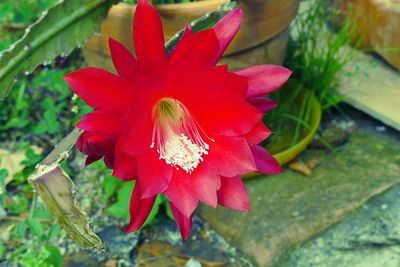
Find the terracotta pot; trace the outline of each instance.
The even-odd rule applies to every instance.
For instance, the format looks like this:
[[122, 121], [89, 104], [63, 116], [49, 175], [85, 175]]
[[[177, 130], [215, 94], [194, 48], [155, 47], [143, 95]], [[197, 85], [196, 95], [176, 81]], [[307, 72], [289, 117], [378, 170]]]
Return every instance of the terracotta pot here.
[[[281, 64], [285, 55], [288, 33], [287, 28], [295, 16], [298, 10], [299, 0], [243, 0], [240, 5], [244, 13], [243, 22], [240, 31], [225, 54], [229, 63], [233, 64], [232, 69], [236, 69], [245, 66], [268, 63]], [[107, 19], [103, 23], [99, 36], [93, 36], [88, 42], [84, 51], [84, 55], [89, 65], [114, 70], [111, 62], [108, 44], [108, 38], [111, 37], [121, 42], [129, 49], [133, 52], [132, 27], [132, 23], [135, 5], [124, 3], [120, 3], [110, 9]], [[175, 33], [181, 29], [188, 23], [209, 12], [216, 10], [220, 5], [224, 4], [227, 0], [203, 0], [203, 1], [175, 4], [155, 5], [162, 19], [164, 28], [165, 40], [170, 39]], [[246, 65], [246, 61], [250, 58], [250, 63]]]
[[361, 48], [366, 49], [373, 49], [392, 65], [400, 70], [400, 0], [332, 0], [335, 5], [341, 12], [340, 21], [342, 21], [348, 17], [355, 27], [355, 40], [361, 40]]

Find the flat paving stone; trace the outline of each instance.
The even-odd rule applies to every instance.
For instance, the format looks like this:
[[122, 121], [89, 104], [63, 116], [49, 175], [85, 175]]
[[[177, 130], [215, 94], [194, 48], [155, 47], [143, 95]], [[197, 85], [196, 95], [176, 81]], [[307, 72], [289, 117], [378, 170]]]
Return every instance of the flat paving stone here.
[[379, 196], [373, 198], [360, 208], [348, 216], [341, 222], [310, 241], [303, 244], [297, 249], [290, 253], [287, 258], [279, 263], [279, 266], [286, 267], [296, 266], [297, 267], [311, 267], [315, 266], [322, 267], [326, 266], [345, 267], [349, 266], [358, 267], [374, 267], [378, 266], [393, 267], [400, 267], [400, 186], [397, 186], [392, 189]]
[[383, 132], [371, 118], [356, 119], [354, 132], [350, 134], [348, 143], [339, 147], [337, 153], [329, 152], [322, 150], [309, 150], [302, 154], [299, 160], [306, 162], [311, 159], [317, 159], [321, 162], [319, 166], [313, 170], [312, 175], [307, 177], [286, 168], [283, 175], [253, 178], [246, 182], [251, 197], [252, 211], [248, 213], [234, 211], [224, 208], [213, 209], [204, 205], [200, 207], [199, 215], [204, 219], [220, 234], [240, 250], [251, 256], [257, 266], [275, 266], [284, 255], [303, 242], [315, 236], [340, 221], [350, 212], [358, 208], [372, 197], [377, 195], [400, 183], [400, 134], [388, 129]]

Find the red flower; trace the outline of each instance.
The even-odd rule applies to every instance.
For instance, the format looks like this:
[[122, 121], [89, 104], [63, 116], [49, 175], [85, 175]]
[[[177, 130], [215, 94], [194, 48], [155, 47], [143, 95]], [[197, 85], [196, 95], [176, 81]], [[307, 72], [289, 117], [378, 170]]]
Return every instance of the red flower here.
[[110, 39], [109, 43], [112, 57], [118, 76], [104, 70], [95, 68], [83, 68], [64, 77], [73, 91], [94, 108], [94, 112], [85, 115], [76, 126], [85, 131], [77, 143], [78, 148], [87, 155], [87, 165], [103, 157], [108, 167], [113, 169], [113, 175], [125, 181], [136, 179], [130, 205], [131, 221], [126, 232], [131, 232], [140, 228], [150, 212], [157, 194], [163, 193], [170, 201], [170, 207], [185, 240], [191, 231], [192, 215], [199, 200], [215, 208], [218, 204], [236, 210], [249, 211], [249, 196], [239, 175], [255, 171], [267, 174], [276, 174], [282, 171], [273, 157], [258, 144], [270, 135], [271, 131], [262, 123], [263, 113], [274, 107], [275, 103], [261, 96], [278, 89], [292, 73], [283, 67], [269, 65], [252, 67], [233, 73], [228, 71], [227, 66], [215, 66], [239, 28], [243, 12], [238, 8], [227, 15], [211, 29], [193, 34], [188, 26], [178, 44], [168, 57], [165, 52], [161, 20], [154, 8], [145, 0], [139, 0], [134, 19], [134, 42], [137, 59], [117, 41]]

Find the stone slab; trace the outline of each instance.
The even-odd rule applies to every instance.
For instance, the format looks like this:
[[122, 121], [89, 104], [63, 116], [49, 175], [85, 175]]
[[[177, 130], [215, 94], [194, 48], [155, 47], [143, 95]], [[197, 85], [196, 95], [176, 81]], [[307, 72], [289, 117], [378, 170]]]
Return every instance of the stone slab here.
[[393, 267], [400, 267], [400, 186], [397, 186], [387, 192], [370, 200], [358, 210], [348, 216], [341, 222], [319, 236], [295, 249], [287, 258], [277, 265], [285, 267], [298, 266], [296, 267], [325, 266], [345, 267], [349, 266], [358, 267], [374, 267], [378, 266]]
[[369, 130], [361, 130], [370, 120], [359, 122], [360, 128], [350, 135], [348, 143], [339, 148], [338, 153], [328, 152], [321, 150], [308, 150], [299, 158], [305, 162], [316, 157], [322, 163], [313, 170], [312, 176], [307, 177], [287, 169], [279, 176], [260, 177], [256, 179], [251, 179], [246, 183], [251, 197], [252, 211], [248, 213], [237, 212], [224, 208], [213, 209], [205, 206], [200, 207], [200, 216], [210, 223], [213, 228], [239, 249], [251, 256], [258, 266], [274, 266], [282, 256], [298, 244], [315, 236], [341, 220], [350, 212], [364, 204], [368, 199], [385, 191], [400, 182], [400, 136], [395, 132], [393, 136], [383, 133], [373, 132], [376, 126], [369, 127]]
[[375, 118], [400, 131], [400, 72], [395, 70], [373, 56], [361, 53], [354, 50], [355, 58], [349, 65], [349, 71], [354, 73], [354, 75], [341, 77], [341, 84], [336, 90], [345, 102]]

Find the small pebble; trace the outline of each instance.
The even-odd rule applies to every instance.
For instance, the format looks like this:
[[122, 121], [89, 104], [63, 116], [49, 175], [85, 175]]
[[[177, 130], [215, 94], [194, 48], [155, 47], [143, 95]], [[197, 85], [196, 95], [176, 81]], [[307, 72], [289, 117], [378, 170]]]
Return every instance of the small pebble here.
[[294, 217], [297, 217], [301, 214], [297, 211], [295, 211], [290, 214]]
[[202, 267], [202, 264], [198, 261], [192, 258], [190, 258], [184, 266], [187, 267]]
[[382, 132], [386, 131], [386, 127], [384, 126], [377, 126], [376, 129], [377, 130], [375, 131]]

